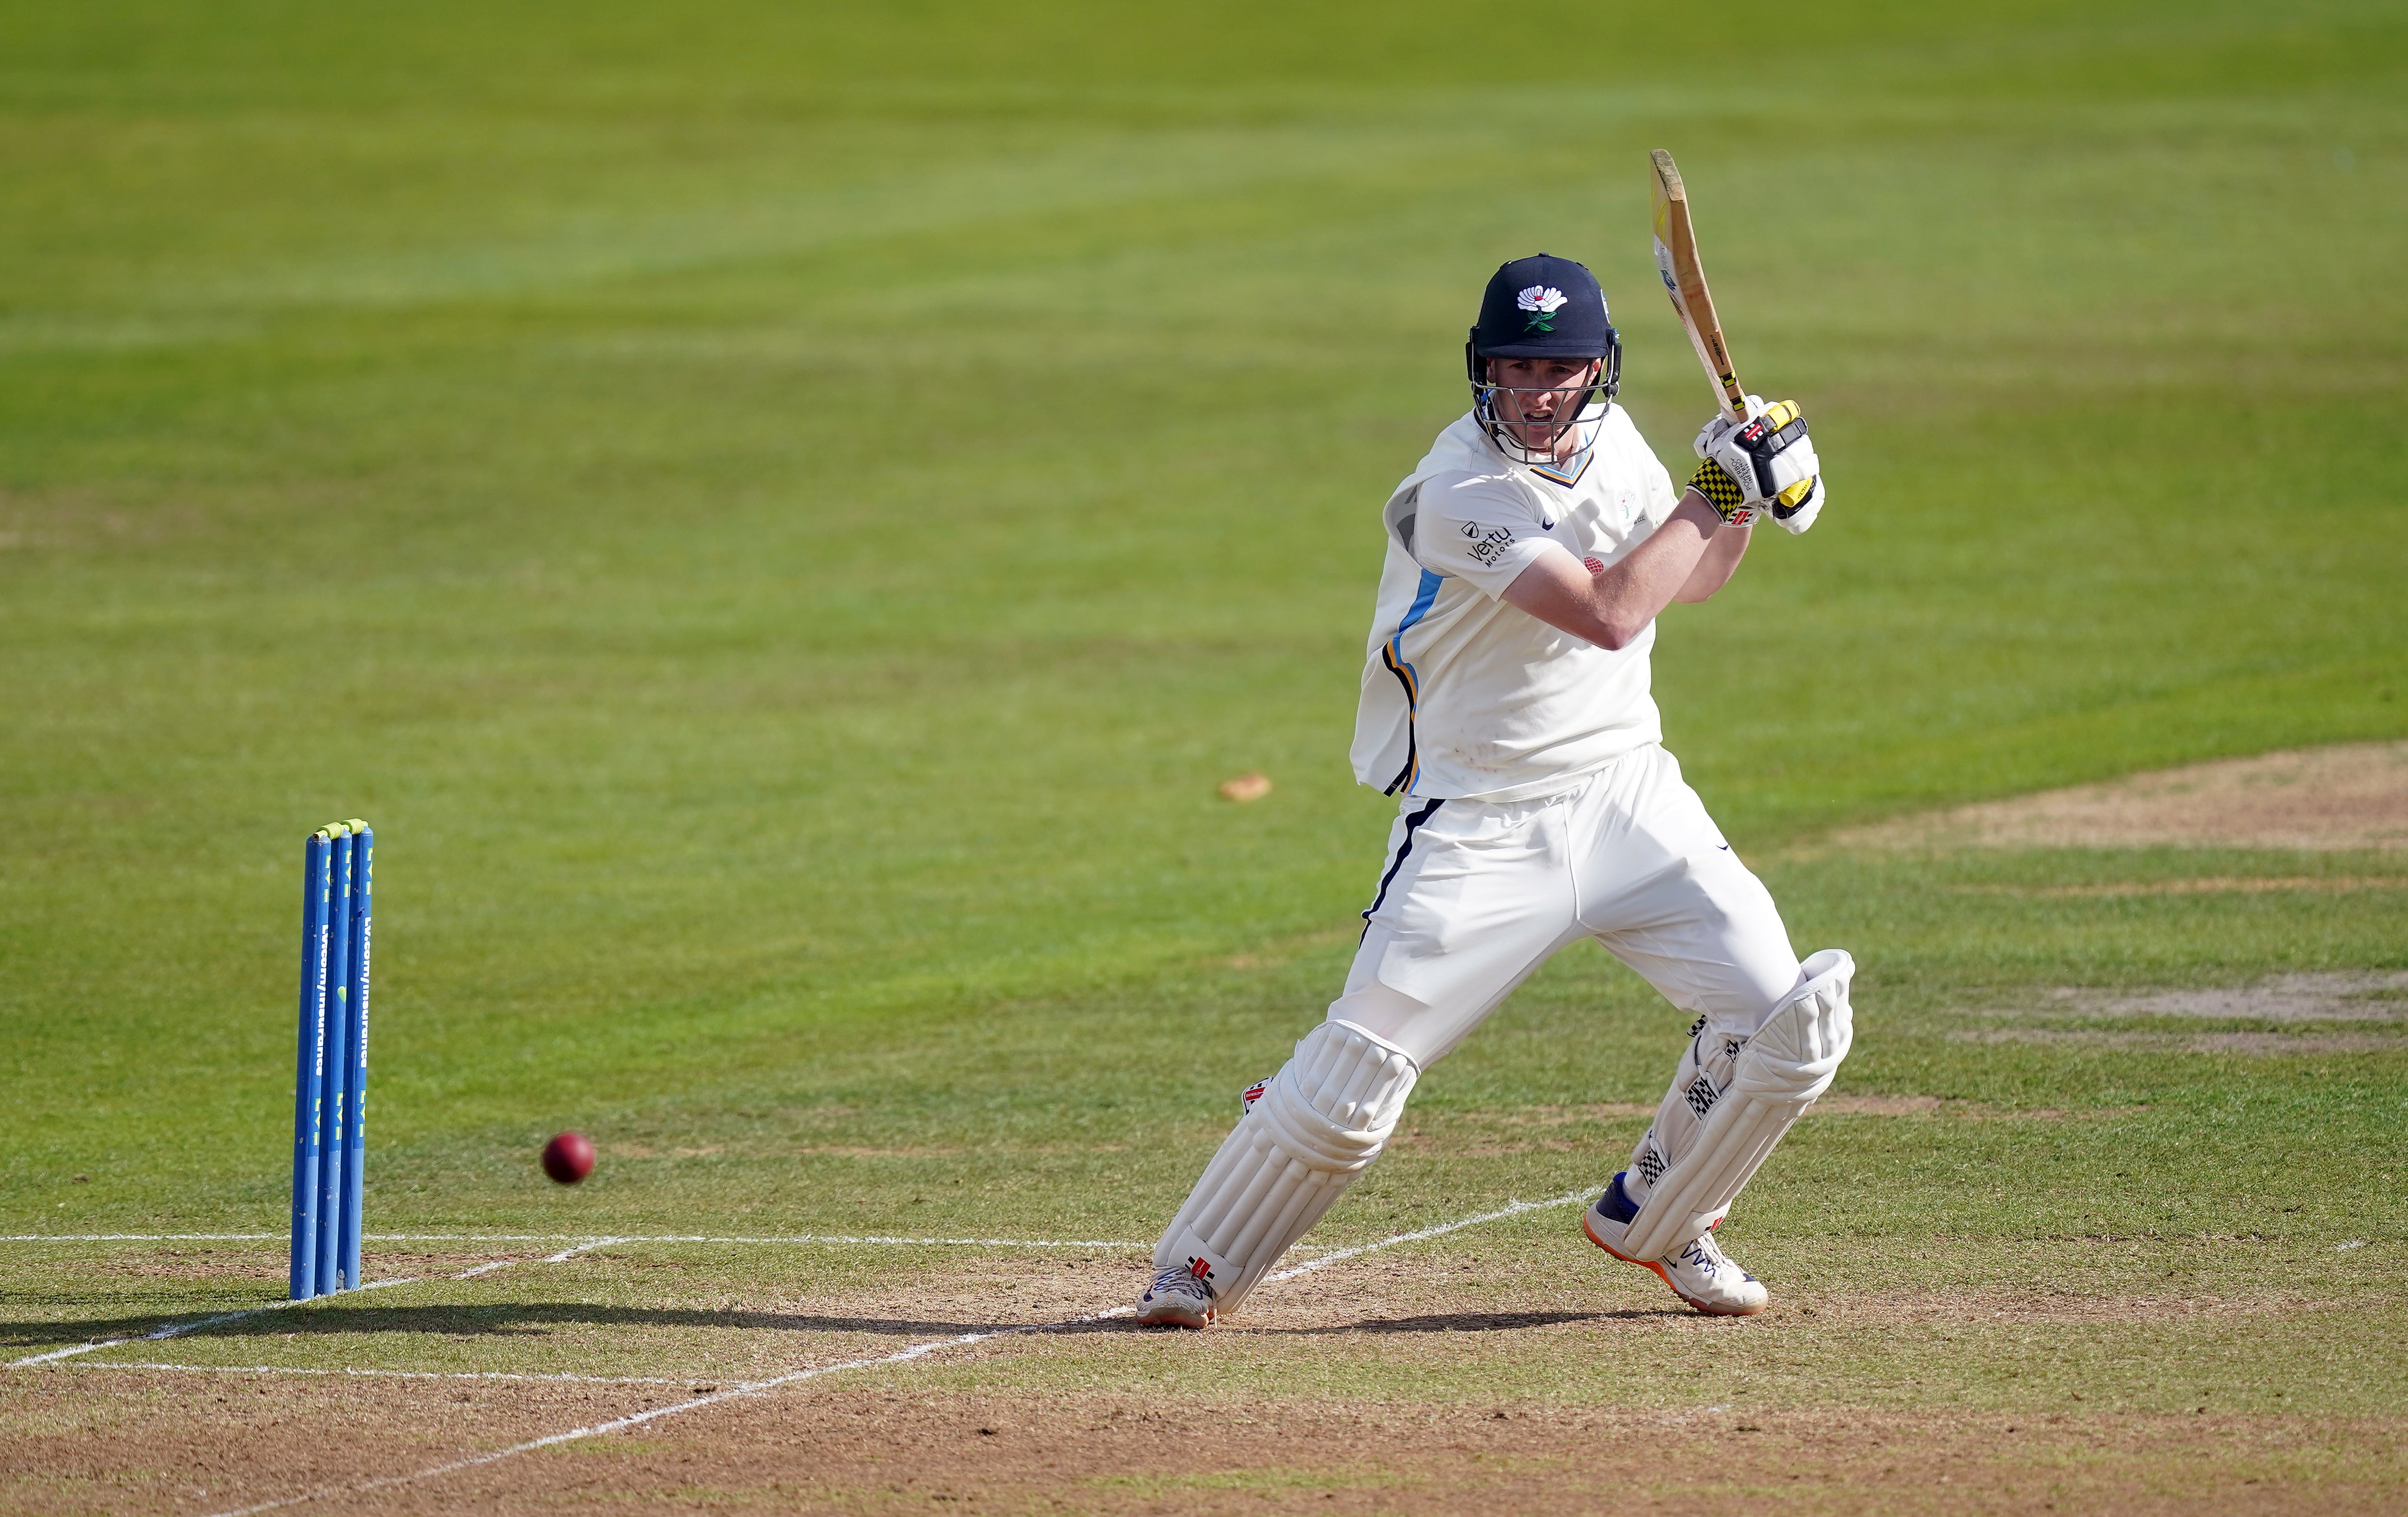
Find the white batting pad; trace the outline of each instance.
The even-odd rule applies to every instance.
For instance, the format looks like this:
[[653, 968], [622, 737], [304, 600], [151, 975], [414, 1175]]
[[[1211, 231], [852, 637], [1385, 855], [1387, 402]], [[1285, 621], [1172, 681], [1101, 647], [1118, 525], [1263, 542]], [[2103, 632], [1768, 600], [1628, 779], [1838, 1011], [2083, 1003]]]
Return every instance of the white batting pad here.
[[1852, 1012], [1847, 996], [1855, 965], [1843, 951], [1826, 950], [1804, 962], [1804, 981], [1779, 1004], [1737, 1053], [1728, 1083], [1722, 1090], [1691, 1091], [1712, 1103], [1693, 1140], [1651, 1186], [1629, 1229], [1623, 1252], [1641, 1260], [1659, 1259], [1699, 1235], [1720, 1218], [1791, 1125], [1828, 1088], [1853, 1040]]
[[1294, 1057], [1264, 1087], [1215, 1155], [1156, 1247], [1156, 1268], [1187, 1267], [1212, 1287], [1220, 1312], [1231, 1310], [1287, 1249], [1316, 1223], [1352, 1180], [1378, 1155], [1395, 1126], [1420, 1070], [1402, 1050], [1352, 1023], [1333, 1021], [1321, 1023], [1297, 1044]]

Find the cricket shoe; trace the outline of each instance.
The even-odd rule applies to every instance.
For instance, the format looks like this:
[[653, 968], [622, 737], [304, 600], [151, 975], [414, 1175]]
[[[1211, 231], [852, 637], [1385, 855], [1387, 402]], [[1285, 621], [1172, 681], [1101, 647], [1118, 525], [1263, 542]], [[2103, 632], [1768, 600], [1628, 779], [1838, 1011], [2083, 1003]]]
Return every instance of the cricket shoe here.
[[1184, 1266], [1158, 1270], [1139, 1299], [1136, 1321], [1141, 1324], [1176, 1326], [1201, 1329], [1213, 1322], [1215, 1294], [1211, 1287]]
[[1619, 1174], [1584, 1216], [1584, 1230], [1592, 1242], [1615, 1257], [1642, 1266], [1659, 1275], [1674, 1293], [1702, 1313], [1724, 1315], [1752, 1315], [1766, 1309], [1770, 1294], [1759, 1281], [1722, 1252], [1711, 1228], [1661, 1259], [1651, 1261], [1634, 1257], [1620, 1247], [1639, 1209], [1624, 1190], [1624, 1176]]

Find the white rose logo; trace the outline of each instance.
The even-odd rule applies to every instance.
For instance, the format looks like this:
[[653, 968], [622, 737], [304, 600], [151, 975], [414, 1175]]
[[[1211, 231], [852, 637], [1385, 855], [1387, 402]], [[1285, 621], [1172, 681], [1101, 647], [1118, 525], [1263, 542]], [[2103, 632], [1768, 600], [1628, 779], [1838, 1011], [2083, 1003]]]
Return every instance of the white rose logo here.
[[1517, 307], [1527, 314], [1525, 332], [1553, 332], [1551, 316], [1568, 301], [1561, 290], [1545, 286], [1532, 286], [1520, 291], [1516, 298]]

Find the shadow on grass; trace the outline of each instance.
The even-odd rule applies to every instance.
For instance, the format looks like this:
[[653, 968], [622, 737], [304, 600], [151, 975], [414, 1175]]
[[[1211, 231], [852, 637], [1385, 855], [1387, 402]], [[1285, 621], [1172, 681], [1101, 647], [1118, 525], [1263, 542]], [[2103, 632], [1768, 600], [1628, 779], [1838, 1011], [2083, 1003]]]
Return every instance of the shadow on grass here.
[[[821, 1334], [847, 1333], [911, 1338], [1041, 1332], [1056, 1334], [1155, 1331], [1123, 1318], [1028, 1323], [951, 1321], [744, 1310], [649, 1309], [566, 1302], [449, 1307], [274, 1309], [193, 1326], [178, 1338], [256, 1338], [348, 1335], [418, 1334], [459, 1338], [540, 1336], [564, 1325]], [[1673, 1309], [1638, 1310], [1451, 1313], [1296, 1328], [1234, 1326], [1235, 1330], [1273, 1337], [1501, 1332], [1593, 1321], [1639, 1320], [1688, 1313]], [[0, 1323], [0, 1348], [32, 1348], [101, 1340], [137, 1339], [185, 1319], [152, 1315], [77, 1323]]]
[[1500, 1332], [1598, 1321], [1638, 1321], [1698, 1315], [1683, 1307], [1589, 1311], [1484, 1312], [1432, 1314], [1402, 1318], [1380, 1319], [1301, 1328], [1238, 1328], [1268, 1336], [1388, 1335]]
[[[764, 1311], [625, 1308], [586, 1303], [563, 1302], [492, 1305], [264, 1309], [222, 1323], [208, 1323], [175, 1335], [179, 1339], [295, 1338], [326, 1335], [423, 1334], [456, 1338], [541, 1335], [559, 1326], [618, 1326], [810, 1333], [864, 1333], [905, 1337], [955, 1336], [1053, 1325], [1046, 1324], [896, 1319]], [[153, 1315], [75, 1323], [0, 1323], [0, 1348], [139, 1338], [190, 1318]]]

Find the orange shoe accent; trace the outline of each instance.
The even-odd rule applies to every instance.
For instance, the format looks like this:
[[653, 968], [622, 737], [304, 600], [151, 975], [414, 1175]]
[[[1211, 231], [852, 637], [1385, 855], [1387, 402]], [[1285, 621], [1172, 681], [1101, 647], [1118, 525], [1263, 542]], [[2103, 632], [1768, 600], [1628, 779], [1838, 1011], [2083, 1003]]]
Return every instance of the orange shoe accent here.
[[1598, 1238], [1588, 1224], [1586, 1212], [1583, 1212], [1583, 1233], [1593, 1244], [1615, 1258], [1637, 1265], [1656, 1274], [1673, 1293], [1695, 1309], [1704, 1314], [1742, 1316], [1756, 1313], [1734, 1310], [1701, 1301], [1682, 1292], [1658, 1262], [1638, 1259], [1620, 1252]]

